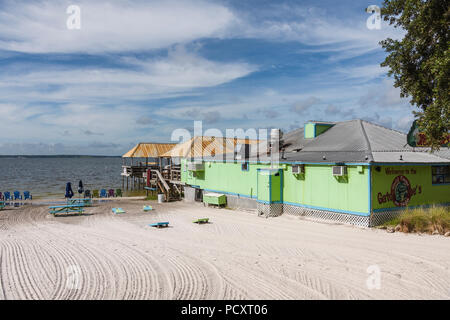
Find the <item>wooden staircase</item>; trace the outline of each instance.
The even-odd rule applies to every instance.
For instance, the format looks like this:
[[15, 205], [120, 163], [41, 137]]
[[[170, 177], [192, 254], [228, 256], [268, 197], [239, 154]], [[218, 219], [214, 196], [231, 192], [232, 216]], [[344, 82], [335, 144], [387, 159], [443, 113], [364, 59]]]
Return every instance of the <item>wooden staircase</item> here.
[[169, 170], [165, 169], [162, 174], [159, 170], [153, 170], [152, 168], [151, 173], [150, 183], [156, 188], [164, 194], [167, 202], [177, 200], [181, 200], [182, 192], [182, 186], [181, 179], [180, 170]]

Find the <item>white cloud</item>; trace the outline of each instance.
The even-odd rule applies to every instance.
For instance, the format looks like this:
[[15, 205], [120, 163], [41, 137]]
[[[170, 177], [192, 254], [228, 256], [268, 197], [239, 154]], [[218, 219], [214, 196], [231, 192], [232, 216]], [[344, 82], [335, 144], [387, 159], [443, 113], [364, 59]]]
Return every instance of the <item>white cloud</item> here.
[[253, 16], [254, 12], [235, 12], [237, 19], [235, 24], [227, 30], [227, 37], [240, 37], [268, 39], [272, 41], [297, 41], [313, 48], [304, 48], [302, 52], [329, 52], [333, 53], [331, 60], [337, 60], [346, 59], [362, 55], [380, 49], [379, 41], [389, 37], [395, 39], [399, 38], [405, 33], [401, 30], [395, 29], [383, 20], [381, 30], [369, 30], [366, 25], [366, 20], [369, 16], [361, 9], [361, 15], [356, 15], [351, 18], [347, 16], [344, 20], [333, 7], [325, 8], [285, 5], [273, 5], [262, 14], [260, 13], [256, 19]]
[[[181, 46], [176, 46], [166, 58], [139, 60], [135, 58], [123, 58], [121, 62], [128, 68], [117, 68], [77, 67], [53, 67], [33, 69], [23, 72], [11, 72], [7, 74], [0, 75], [0, 93], [3, 99], [18, 102], [39, 101], [66, 102], [75, 100], [79, 103], [84, 102], [100, 101], [102, 103], [113, 98], [125, 100], [142, 100], [149, 96], [173, 94], [179, 92], [186, 92], [194, 88], [207, 87], [219, 85], [247, 75], [255, 71], [257, 67], [244, 63], [224, 63], [210, 61], [195, 54], [188, 52]], [[56, 87], [51, 91], [37, 89], [43, 84]]]
[[411, 114], [400, 118], [397, 122], [396, 127], [400, 130], [405, 132], [409, 131], [414, 120], [414, 116]]
[[349, 67], [345, 68], [341, 67], [335, 69], [336, 72], [344, 76], [344, 80], [351, 79], [357, 79], [365, 81], [369, 81], [386, 75], [388, 71], [387, 68], [382, 68], [379, 63], [377, 64], [372, 64], [360, 66]]
[[75, 4], [71, 1], [40, 1], [36, 2], [16, 1], [9, 1], [4, 4], [0, 15], [0, 48], [14, 51], [38, 53], [59, 52], [67, 53], [72, 52], [85, 52], [92, 53], [145, 50], [167, 47], [177, 43], [189, 42], [195, 39], [214, 36], [219, 34], [233, 22], [234, 16], [230, 10], [219, 4], [199, 0], [143, 1], [90, 1], [84, 0], [75, 2], [81, 9], [81, 30], [69, 30], [65, 24], [69, 16], [66, 12], [67, 6]]

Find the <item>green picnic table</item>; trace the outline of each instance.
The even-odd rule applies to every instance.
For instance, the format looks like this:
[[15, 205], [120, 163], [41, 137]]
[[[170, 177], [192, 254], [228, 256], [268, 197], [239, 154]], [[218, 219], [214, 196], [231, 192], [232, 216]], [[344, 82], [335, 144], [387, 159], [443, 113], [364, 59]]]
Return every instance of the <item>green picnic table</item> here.
[[49, 209], [49, 213], [55, 215], [62, 213], [76, 213], [80, 214], [84, 213], [84, 204], [78, 204], [74, 205], [70, 205], [54, 206], [50, 206]]

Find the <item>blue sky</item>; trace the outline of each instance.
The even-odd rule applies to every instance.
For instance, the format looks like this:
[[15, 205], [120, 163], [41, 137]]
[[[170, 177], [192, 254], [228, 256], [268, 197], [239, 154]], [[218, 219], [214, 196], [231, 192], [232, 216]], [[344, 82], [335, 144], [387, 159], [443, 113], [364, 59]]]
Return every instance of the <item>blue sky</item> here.
[[[365, 24], [370, 15], [364, 11], [369, 4], [381, 5], [381, 1], [219, 1], [180, 0], [166, 1], [0, 1], [0, 154], [79, 154], [120, 155], [139, 141], [169, 142], [173, 131], [178, 128], [192, 129], [194, 120], [202, 120], [204, 129], [217, 128], [225, 132], [225, 128], [281, 128], [286, 131], [302, 126], [308, 120], [337, 121], [362, 118], [405, 132], [411, 124], [413, 107], [399, 96], [399, 90], [393, 87], [393, 81], [379, 65], [386, 55], [377, 43], [386, 37], [399, 38], [403, 33], [383, 23], [380, 30], [369, 30]], [[70, 30], [66, 28], [67, 8], [71, 3], [81, 7], [81, 30]]]

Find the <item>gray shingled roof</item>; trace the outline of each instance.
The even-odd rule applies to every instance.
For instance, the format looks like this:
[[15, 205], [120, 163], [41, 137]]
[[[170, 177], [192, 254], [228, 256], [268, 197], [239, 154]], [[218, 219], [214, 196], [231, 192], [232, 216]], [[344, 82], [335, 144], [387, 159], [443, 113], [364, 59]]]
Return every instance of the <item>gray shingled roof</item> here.
[[[449, 148], [443, 148], [438, 152], [431, 154], [429, 148], [413, 148], [406, 144], [406, 134], [363, 120], [358, 119], [342, 122], [338, 122], [332, 127], [325, 132], [313, 139], [305, 139], [303, 136], [303, 129], [297, 129], [285, 135], [285, 142], [291, 142], [285, 149], [284, 161], [313, 162], [359, 162], [366, 163], [373, 162], [396, 163], [450, 163], [450, 153]], [[296, 149], [301, 151], [296, 152], [291, 152]]]
[[[431, 154], [429, 148], [413, 148], [407, 145], [406, 134], [363, 120], [358, 119], [334, 123], [335, 125], [315, 138], [304, 139], [304, 128], [297, 129], [284, 134], [283, 138], [284, 156], [279, 160], [283, 162], [337, 163], [446, 163], [450, 163], [450, 148], [444, 148]], [[250, 161], [270, 161], [270, 155], [266, 154], [267, 146], [267, 141], [262, 141], [256, 149], [254, 144], [251, 148]], [[260, 152], [257, 158], [257, 148]]]

